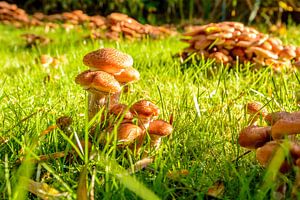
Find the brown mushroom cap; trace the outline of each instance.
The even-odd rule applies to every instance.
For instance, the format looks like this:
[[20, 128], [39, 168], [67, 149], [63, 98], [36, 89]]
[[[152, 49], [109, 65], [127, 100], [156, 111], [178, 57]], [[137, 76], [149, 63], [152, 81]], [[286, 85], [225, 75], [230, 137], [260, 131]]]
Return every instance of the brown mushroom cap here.
[[138, 117], [149, 118], [158, 116], [160, 112], [159, 108], [153, 103], [149, 101], [145, 100], [141, 100], [133, 104], [130, 108], [131, 113], [138, 116]]
[[247, 113], [252, 114], [261, 114], [263, 117], [267, 115], [268, 113], [268, 112], [265, 107], [264, 109], [263, 106], [260, 102], [252, 101], [254, 102], [250, 102], [246, 104]]
[[257, 56], [265, 58], [269, 58], [278, 59], [278, 55], [274, 53], [271, 51], [266, 50], [259, 47], [251, 46], [253, 47], [251, 47], [246, 51], [254, 52]]
[[119, 125], [118, 132], [117, 139], [118, 137], [118, 142], [124, 144], [129, 144], [134, 142], [137, 138], [143, 134], [143, 130], [138, 126], [134, 124], [128, 123], [123, 123]]
[[133, 60], [131, 56], [120, 51], [112, 48], [101, 48], [101, 49], [94, 51], [91, 52], [85, 55], [83, 59], [83, 63], [91, 68], [91, 70], [99, 70], [104, 71], [111, 74], [114, 74], [122, 72], [125, 68], [131, 67], [133, 64]]
[[140, 79], [140, 75], [138, 71], [132, 67], [129, 67], [125, 69], [119, 74], [114, 75], [115, 79], [120, 82], [123, 83], [127, 83], [136, 81]]
[[247, 148], [251, 149], [255, 149], [262, 146], [271, 140], [271, 127], [260, 127], [256, 126], [252, 125], [254, 126], [249, 126], [241, 130], [238, 141], [241, 146]]
[[172, 133], [173, 129], [172, 125], [167, 122], [163, 120], [155, 120], [150, 123], [148, 133], [149, 131], [150, 136], [153, 135], [159, 136], [160, 137], [164, 137], [170, 135]]
[[87, 70], [78, 75], [75, 79], [75, 82], [83, 87], [87, 90], [91, 91], [92, 92], [100, 92], [115, 93], [121, 91], [121, 87], [118, 81], [112, 75], [107, 73], [103, 71], [93, 71]]
[[110, 108], [109, 113], [114, 115], [117, 116], [125, 116], [122, 118], [127, 119], [133, 119], [133, 115], [129, 110], [128, 106], [124, 104], [116, 104], [114, 105]]
[[271, 141], [256, 150], [256, 158], [259, 163], [263, 166], [267, 166], [272, 157], [276, 150], [280, 145], [280, 143], [275, 141]]
[[279, 119], [272, 127], [272, 131], [271, 129], [273, 139], [275, 140], [283, 138], [286, 135], [292, 135], [300, 133], [300, 119], [294, 119], [296, 120], [290, 119]]
[[270, 113], [265, 116], [265, 120], [268, 124], [272, 125], [278, 121], [279, 120], [284, 118], [288, 118], [290, 115], [290, 113], [285, 111], [278, 111], [280, 112], [276, 112]]

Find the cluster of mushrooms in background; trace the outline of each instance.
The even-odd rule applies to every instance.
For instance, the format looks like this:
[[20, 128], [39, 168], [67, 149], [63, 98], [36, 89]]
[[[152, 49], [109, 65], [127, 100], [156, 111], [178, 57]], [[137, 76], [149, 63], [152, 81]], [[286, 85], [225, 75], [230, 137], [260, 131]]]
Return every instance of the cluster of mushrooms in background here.
[[[139, 80], [140, 75], [138, 71], [132, 67], [133, 63], [133, 58], [129, 55], [112, 48], [101, 48], [101, 49], [91, 52], [84, 56], [83, 63], [91, 69], [89, 69], [81, 73], [76, 77], [75, 82], [83, 87], [89, 93], [88, 98], [88, 117], [90, 121], [98, 116], [100, 120], [100, 124], [101, 129], [100, 133], [102, 138], [101, 142], [107, 143], [111, 140], [109, 138], [114, 138], [114, 130], [116, 129], [117, 146], [122, 147], [129, 147], [137, 152], [138, 152], [143, 144], [148, 132], [150, 139], [150, 149], [157, 150], [159, 147], [161, 142], [161, 138], [170, 135], [173, 130], [172, 124], [157, 118], [160, 113], [160, 109], [153, 102], [146, 100], [141, 100], [134, 103], [130, 106], [120, 103], [119, 99], [123, 89], [130, 83]], [[93, 129], [91, 134], [95, 135], [95, 129]]]
[[284, 45], [280, 39], [269, 36], [260, 32], [253, 28], [245, 26], [241, 23], [237, 22], [223, 22], [219, 23], [212, 23], [201, 26], [196, 26], [190, 31], [185, 33], [182, 41], [186, 42], [190, 45], [184, 49], [181, 55], [184, 60], [191, 55], [195, 54], [206, 59], [214, 59], [218, 63], [234, 65], [238, 62], [243, 63], [248, 62], [253, 63], [260, 67], [271, 65], [274, 70], [279, 71], [284, 67], [289, 68], [294, 64], [299, 66], [300, 51], [300, 47], [296, 47], [291, 45]]
[[[256, 150], [256, 159], [261, 165], [266, 167], [270, 162], [278, 149], [284, 149], [283, 144], [286, 140], [288, 143], [288, 154], [285, 159], [281, 164], [280, 170], [283, 174], [291, 170], [293, 166], [300, 167], [300, 145], [294, 136], [300, 132], [300, 112], [289, 112], [281, 111], [269, 113], [263, 106], [260, 102], [251, 102], [246, 105], [247, 112], [250, 114], [250, 125], [242, 129], [240, 132], [238, 141], [241, 146], [251, 150]], [[258, 126], [257, 122], [262, 121], [257, 119], [262, 119], [266, 122], [267, 126]]]
[[118, 13], [112, 13], [106, 17], [98, 15], [93, 16], [89, 16], [80, 10], [75, 10], [71, 12], [66, 12], [59, 14], [46, 15], [42, 13], [34, 13], [31, 17], [24, 10], [19, 8], [14, 4], [9, 4], [4, 1], [0, 1], [0, 23], [13, 25], [17, 27], [40, 26], [45, 26], [46, 30], [53, 28], [57, 28], [61, 26], [67, 30], [73, 29], [77, 25], [83, 25], [87, 27], [92, 31], [89, 37], [93, 39], [106, 39], [118, 40], [122, 38], [131, 39], [138, 39], [147, 37], [158, 38], [171, 35], [176, 34], [176, 31], [166, 27], [160, 26], [144, 25], [124, 14]]

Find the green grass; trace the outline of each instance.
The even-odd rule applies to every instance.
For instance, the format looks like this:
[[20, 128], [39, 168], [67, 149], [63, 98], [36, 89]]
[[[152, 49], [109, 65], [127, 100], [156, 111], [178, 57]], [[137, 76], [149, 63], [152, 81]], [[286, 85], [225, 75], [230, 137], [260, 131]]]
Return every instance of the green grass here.
[[[187, 45], [180, 42], [178, 37], [160, 40], [145, 39], [141, 42], [82, 41], [82, 36], [88, 34], [84, 29], [73, 30], [68, 33], [62, 30], [46, 33], [40, 28], [21, 29], [0, 25], [0, 124], [0, 135], [3, 140], [0, 144], [0, 199], [34, 199], [36, 196], [26, 192], [26, 177], [46, 183], [60, 192], [67, 192], [69, 199], [75, 199], [77, 195], [86, 190], [90, 190], [91, 178], [95, 173], [95, 199], [153, 199], [155, 195], [162, 199], [204, 199], [207, 191], [216, 181], [224, 182], [225, 190], [222, 199], [253, 199], [264, 184], [265, 170], [255, 161], [255, 153], [250, 153], [235, 161], [237, 157], [247, 151], [236, 144], [240, 129], [248, 125], [244, 107], [245, 103], [254, 100], [263, 102], [270, 111], [286, 110], [295, 111], [299, 109], [296, 103], [296, 94], [300, 89], [299, 72], [288, 71], [275, 74], [270, 67], [253, 71], [250, 66], [236, 67], [229, 70], [209, 62], [191, 60], [188, 64], [181, 64], [177, 58], [171, 57]], [[141, 80], [132, 86], [134, 93], [122, 96], [120, 101], [129, 105], [138, 100], [146, 98], [157, 104], [162, 111], [160, 118], [167, 120], [172, 112], [174, 116], [174, 131], [170, 138], [164, 139], [163, 144], [157, 153], [155, 162], [145, 169], [130, 176], [124, 170], [139, 159], [126, 150], [120, 152], [113, 144], [104, 150], [95, 142], [92, 147], [99, 151], [93, 159], [80, 158], [72, 148], [76, 143], [74, 137], [75, 132], [82, 140], [87, 134], [88, 123], [85, 115], [87, 111], [87, 93], [74, 82], [75, 76], [88, 68], [82, 64], [82, 59], [85, 54], [101, 47], [112, 47], [117, 48], [131, 55], [134, 59], [134, 66], [141, 73]], [[26, 48], [23, 40], [20, 35], [27, 32], [47, 35], [54, 41], [50, 44], [45, 46]], [[70, 136], [57, 129], [43, 137], [39, 137], [40, 133], [55, 122], [57, 118], [66, 115], [73, 119]], [[38, 61], [40, 54], [50, 54], [54, 56], [65, 55], [68, 61], [60, 65], [58, 69], [45, 70]], [[18, 160], [26, 154], [28, 159], [40, 155], [45, 155], [61, 151], [72, 152], [74, 158], [66, 157], [35, 164], [26, 160], [20, 164]], [[296, 27], [289, 27], [287, 36], [281, 36], [285, 43], [300, 45], [300, 33]], [[190, 173], [186, 176], [167, 176], [168, 171], [187, 169]], [[291, 186], [294, 181], [293, 176], [288, 175], [281, 178]], [[270, 198], [270, 192], [266, 191], [261, 198]], [[51, 81], [43, 81], [48, 73]], [[268, 188], [275, 189], [271, 182]]]

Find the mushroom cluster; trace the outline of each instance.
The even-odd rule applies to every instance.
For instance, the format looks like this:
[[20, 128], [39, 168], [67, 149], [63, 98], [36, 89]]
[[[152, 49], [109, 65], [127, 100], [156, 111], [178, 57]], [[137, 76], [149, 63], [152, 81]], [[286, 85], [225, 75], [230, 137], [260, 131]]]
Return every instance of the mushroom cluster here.
[[141, 38], [148, 36], [153, 37], [151, 38], [156, 38], [167, 35], [171, 35], [175, 33], [175, 32], [170, 30], [170, 29], [163, 27], [162, 26], [158, 27], [146, 24], [147, 25], [140, 24], [139, 22], [125, 14], [119, 13], [111, 13], [111, 14], [107, 16], [107, 21], [108, 31], [106, 34], [107, 37], [111, 39], [117, 40], [121, 38], [122, 37], [124, 37], [128, 39]]
[[[89, 102], [88, 117], [91, 121], [102, 108], [101, 119], [103, 120], [108, 119], [106, 130], [111, 134], [116, 127], [117, 129], [117, 138], [118, 146], [125, 146], [135, 144], [135, 148], [139, 149], [143, 142], [147, 132], [149, 133], [151, 140], [151, 147], [155, 147], [156, 150], [160, 145], [161, 137], [171, 134], [173, 128], [171, 124], [163, 120], [156, 120], [160, 112], [159, 108], [151, 102], [146, 100], [141, 100], [128, 107], [127, 105], [119, 103], [119, 99], [122, 88], [130, 83], [137, 81], [140, 77], [139, 72], [131, 66], [134, 64], [131, 56], [113, 48], [103, 48], [86, 54], [83, 59], [83, 63], [91, 69], [81, 72], [75, 79], [75, 82], [80, 85], [89, 92], [88, 100]], [[120, 119], [120, 123], [116, 122]]]
[[194, 28], [190, 31], [185, 33], [186, 38], [183, 38], [182, 41], [189, 43], [189, 46], [184, 49], [182, 55], [183, 59], [186, 59], [190, 55], [195, 54], [208, 59], [213, 59], [218, 63], [229, 64], [233, 65], [237, 62], [241, 63], [250, 62], [255, 64], [260, 67], [268, 65], [271, 65], [273, 69], [280, 71], [284, 67], [291, 67], [293, 62], [298, 62], [300, 57], [300, 47], [296, 47], [291, 45], [283, 45], [281, 40], [262, 33], [251, 27], [244, 26], [242, 23], [236, 22], [222, 22], [220, 23], [212, 23]]
[[[273, 157], [276, 151], [281, 148], [284, 141], [288, 140], [289, 158], [286, 158], [281, 164], [280, 172], [285, 172], [289, 171], [293, 165], [300, 167], [300, 144], [296, 140], [295, 135], [300, 133], [300, 112], [287, 112], [283, 111], [268, 113], [266, 109], [258, 102], [251, 102], [246, 105], [247, 112], [250, 114], [250, 125], [246, 127], [241, 130], [239, 136], [238, 141], [241, 146], [252, 150], [256, 150], [256, 158], [259, 163], [263, 166], [267, 166]], [[268, 126], [257, 126], [258, 118], [262, 119], [266, 122]]]
[[40, 12], [37, 12], [30, 16], [23, 10], [19, 8], [14, 4], [10, 4], [4, 1], [0, 1], [0, 23], [11, 24], [17, 27], [28, 26], [45, 26], [47, 31], [50, 28], [56, 28], [61, 26], [67, 30], [67, 31], [73, 28], [77, 25], [82, 25], [91, 28], [91, 33], [87, 38], [98, 39], [106, 39], [118, 40], [122, 38], [129, 39], [138, 39], [143, 38], [149, 36], [153, 38], [158, 38], [175, 34], [177, 32], [169, 28], [162, 26], [143, 25], [134, 19], [124, 14], [120, 13], [112, 13], [106, 17], [99, 15], [90, 16], [86, 14], [81, 10], [75, 10], [73, 11], [47, 15]]
[[20, 27], [24, 25], [24, 24], [28, 24], [30, 22], [29, 18], [27, 14], [24, 10], [19, 8], [14, 4], [8, 4], [8, 3], [4, 1], [0, 1], [0, 21], [5, 24], [12, 24], [17, 27]]
[[115, 126], [117, 126], [115, 122], [121, 120], [117, 128], [117, 145], [120, 147], [129, 146], [137, 151], [139, 150], [144, 141], [147, 134], [148, 133], [150, 137], [150, 148], [157, 150], [160, 146], [162, 138], [168, 136], [172, 133], [173, 129], [172, 125], [168, 122], [161, 119], [157, 119], [160, 113], [160, 109], [156, 105], [150, 101], [144, 99], [134, 103], [130, 107], [125, 104], [116, 104], [111, 107], [108, 114], [108, 118], [114, 122], [109, 124], [108, 132], [111, 133]]

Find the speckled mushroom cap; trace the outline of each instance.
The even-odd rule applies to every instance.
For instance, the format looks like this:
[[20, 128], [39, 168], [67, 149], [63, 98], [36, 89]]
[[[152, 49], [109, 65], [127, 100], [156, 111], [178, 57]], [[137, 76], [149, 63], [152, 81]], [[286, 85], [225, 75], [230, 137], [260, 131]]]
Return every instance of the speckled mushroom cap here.
[[93, 71], [87, 70], [78, 75], [75, 79], [75, 82], [83, 87], [85, 87], [83, 88], [92, 92], [100, 92], [115, 93], [121, 91], [121, 87], [118, 81], [112, 75], [107, 73], [103, 71]]
[[99, 70], [104, 71], [111, 74], [117, 74], [121, 72], [125, 69], [132, 66], [133, 64], [133, 60], [131, 56], [120, 51], [112, 48], [101, 48], [101, 49], [94, 51], [91, 52], [85, 55], [83, 59], [83, 63], [88, 66], [92, 70]]
[[120, 82], [121, 83], [126, 83], [138, 81], [140, 79], [140, 75], [138, 71], [132, 67], [129, 67], [125, 69], [119, 74], [114, 75], [116, 80]]
[[133, 104], [130, 108], [131, 113], [138, 116], [138, 117], [149, 118], [158, 116], [160, 112], [159, 108], [156, 105], [149, 101], [145, 100], [141, 100]]
[[164, 137], [170, 135], [172, 133], [173, 129], [172, 125], [167, 122], [163, 120], [155, 120], [150, 123], [148, 133], [149, 131], [150, 136], [153, 135], [159, 136], [160, 137]]

